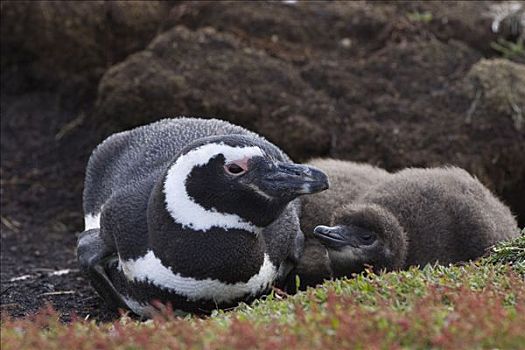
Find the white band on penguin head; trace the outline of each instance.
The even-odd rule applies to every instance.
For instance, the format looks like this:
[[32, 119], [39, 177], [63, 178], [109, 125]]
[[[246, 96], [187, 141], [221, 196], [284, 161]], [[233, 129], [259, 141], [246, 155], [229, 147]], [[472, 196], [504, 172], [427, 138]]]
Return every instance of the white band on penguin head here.
[[194, 167], [206, 165], [213, 157], [219, 154], [223, 155], [227, 163], [236, 160], [246, 157], [265, 156], [264, 150], [256, 146], [232, 146], [221, 143], [210, 143], [198, 147], [179, 157], [169, 169], [164, 184], [164, 190], [166, 206], [168, 211], [176, 223], [181, 224], [183, 228], [187, 228], [198, 231], [206, 231], [213, 227], [217, 227], [225, 229], [240, 229], [255, 233], [260, 232], [261, 228], [256, 226], [235, 214], [224, 213], [218, 212], [215, 208], [207, 209], [195, 202], [188, 194], [186, 188], [186, 181]]

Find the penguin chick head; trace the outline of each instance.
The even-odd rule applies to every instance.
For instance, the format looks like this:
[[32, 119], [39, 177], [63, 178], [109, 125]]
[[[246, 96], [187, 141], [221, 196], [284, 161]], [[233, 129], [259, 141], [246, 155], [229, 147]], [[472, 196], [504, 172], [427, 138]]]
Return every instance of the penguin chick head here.
[[277, 219], [289, 202], [301, 195], [318, 192], [328, 188], [327, 176], [321, 171], [313, 167], [281, 161], [282, 156], [279, 150], [267, 142], [254, 139], [244, 135], [223, 135], [201, 139], [185, 148], [169, 168], [164, 183], [164, 191], [166, 199], [166, 207], [175, 221], [194, 230], [206, 231], [212, 227], [221, 227], [225, 229], [241, 229], [253, 232], [257, 232]]
[[371, 265], [376, 272], [383, 269], [392, 270], [402, 267], [405, 261], [407, 244], [406, 235], [395, 216], [387, 210], [377, 205], [372, 204], [362, 205], [354, 205], [350, 204], [342, 207], [335, 212], [331, 221], [331, 226], [317, 226], [314, 230], [314, 235], [326, 248], [328, 252], [331, 266], [336, 277], [349, 276], [354, 273], [359, 273], [365, 270], [365, 265]]

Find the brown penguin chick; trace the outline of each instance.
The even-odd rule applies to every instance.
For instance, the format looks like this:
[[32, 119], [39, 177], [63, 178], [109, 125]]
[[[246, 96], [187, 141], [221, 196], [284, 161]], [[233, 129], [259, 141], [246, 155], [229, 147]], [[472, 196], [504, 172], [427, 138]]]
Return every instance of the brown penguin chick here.
[[360, 273], [369, 265], [383, 269], [393, 270], [403, 266], [406, 258], [407, 246], [406, 235], [393, 215], [383, 208], [374, 204], [364, 205], [358, 205], [347, 204], [336, 210], [331, 221], [337, 223], [335, 227], [317, 226], [312, 234], [307, 235], [303, 254], [296, 266], [292, 277], [287, 280], [286, 290], [291, 293], [296, 292], [295, 277], [299, 275], [300, 281], [299, 289], [303, 290], [310, 286], [314, 286], [328, 279], [340, 277], [349, 277], [354, 273]]
[[[324, 210], [333, 213], [328, 226], [317, 226], [312, 235], [307, 234], [306, 250], [295, 271], [302, 280], [305, 275], [303, 286], [313, 285], [323, 279], [346, 276], [363, 271], [366, 265], [372, 265], [376, 271], [403, 269], [413, 265], [421, 266], [430, 263], [448, 264], [475, 259], [483, 255], [488, 247], [499, 241], [518, 236], [519, 230], [515, 219], [508, 208], [477, 180], [459, 167], [421, 169], [411, 168], [390, 174], [381, 169], [379, 178], [371, 172], [366, 179], [375, 178], [377, 182], [362, 186], [345, 202], [344, 198], [332, 199], [328, 202], [315, 204], [320, 207], [328, 203]], [[338, 169], [333, 169], [329, 163], [321, 164], [316, 160], [319, 167], [328, 174], [331, 184], [330, 196], [345, 196], [343, 189], [348, 185]], [[303, 208], [303, 214], [309, 226], [316, 214], [309, 211], [316, 206], [310, 205]], [[329, 263], [330, 269], [315, 269], [315, 259], [319, 257], [321, 267]], [[346, 169], [351, 169], [353, 165], [359, 168], [363, 165], [346, 162]], [[350, 171], [348, 176], [350, 184], [357, 181]], [[309, 240], [316, 240], [324, 245], [314, 244]], [[332, 177], [333, 172], [337, 173], [338, 177]], [[326, 220], [324, 215], [318, 222]], [[323, 254], [323, 247], [328, 254]]]
[[348, 204], [334, 212], [333, 220], [334, 226], [317, 226], [314, 230], [314, 240], [318, 240], [326, 249], [332, 277], [349, 277], [354, 273], [363, 272], [367, 264], [372, 266], [376, 272], [385, 269], [389, 271], [405, 267], [408, 251], [408, 240], [407, 235], [394, 215], [383, 207], [373, 204]]

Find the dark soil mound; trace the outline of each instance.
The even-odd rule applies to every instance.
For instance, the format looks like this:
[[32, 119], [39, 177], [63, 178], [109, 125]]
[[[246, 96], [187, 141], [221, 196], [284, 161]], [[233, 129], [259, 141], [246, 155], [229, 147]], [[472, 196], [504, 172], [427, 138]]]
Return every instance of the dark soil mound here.
[[[108, 122], [105, 129], [114, 130], [135, 126], [161, 117], [182, 115], [217, 116], [257, 131], [283, 147], [295, 157], [313, 154], [326, 154], [330, 145], [330, 125], [334, 123], [335, 115], [331, 102], [322, 92], [315, 91], [290, 64], [268, 56], [265, 52], [247, 47], [232, 35], [220, 33], [209, 27], [192, 32], [184, 27], [177, 27], [157, 37], [146, 50], [132, 55], [123, 62], [111, 68], [104, 76], [100, 84], [96, 111], [97, 123]], [[316, 120], [324, 119], [326, 127], [318, 128]]]
[[32, 312], [48, 300], [68, 316], [73, 312], [102, 319], [110, 317], [76, 268], [73, 233], [82, 230], [81, 193], [85, 164], [92, 148], [108, 134], [169, 116], [188, 115], [223, 118], [263, 134], [288, 152], [297, 161], [316, 156], [329, 156], [372, 163], [393, 170], [408, 166], [460, 165], [479, 177], [511, 206], [523, 226], [525, 222], [525, 155], [525, 121], [525, 73], [522, 58], [503, 53], [517, 62], [502, 58], [492, 45], [498, 37], [491, 31], [490, 2], [300, 2], [296, 3], [262, 2], [8, 2], [1, 3], [1, 85], [1, 202], [2, 242], [1, 297], [2, 311], [18, 316]]
[[[95, 114], [97, 124], [107, 121], [105, 130], [120, 130], [157, 119], [161, 116], [193, 115], [220, 117], [256, 130], [284, 148], [294, 159], [303, 160], [313, 156], [330, 156], [373, 163], [391, 170], [409, 166], [429, 166], [452, 164], [466, 168], [519, 209], [515, 190], [521, 187], [525, 165], [517, 165], [515, 160], [523, 156], [520, 150], [525, 147], [524, 130], [520, 125], [525, 98], [522, 90], [514, 87], [524, 83], [521, 65], [500, 60], [478, 64], [492, 67], [489, 72], [474, 66], [482, 57], [482, 53], [468, 43], [481, 43], [476, 47], [487, 52], [490, 47], [481, 45], [492, 35], [481, 5], [464, 3], [454, 5], [455, 10], [472, 11], [473, 16], [464, 21], [452, 10], [443, 6], [406, 3], [370, 6], [356, 3], [287, 5], [274, 3], [248, 4], [226, 7], [216, 3], [191, 4], [174, 7], [170, 21], [186, 23], [192, 30], [179, 26], [160, 35], [144, 51], [135, 54], [109, 70], [101, 80]], [[505, 100], [488, 97], [478, 82], [489, 78], [479, 78], [478, 74], [506, 76], [497, 84], [512, 97], [514, 107]], [[450, 32], [441, 33], [438, 21], [452, 20]], [[266, 24], [271, 30], [256, 30]], [[433, 16], [425, 21], [426, 12]]]
[[129, 54], [145, 47], [157, 33], [160, 25], [170, 8], [170, 3], [161, 1], [74, 1], [68, 2], [46, 1], [1, 1], [2, 22], [1, 65], [3, 73], [17, 74], [18, 84], [24, 83], [24, 88], [39, 87], [54, 87], [58, 84], [62, 85], [60, 90], [75, 89], [93, 90], [101, 76], [109, 66], [123, 59]]

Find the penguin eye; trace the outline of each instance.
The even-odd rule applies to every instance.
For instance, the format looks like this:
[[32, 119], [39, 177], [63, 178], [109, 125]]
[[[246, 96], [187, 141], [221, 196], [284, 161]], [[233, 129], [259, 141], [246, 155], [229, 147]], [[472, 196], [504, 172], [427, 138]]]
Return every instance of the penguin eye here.
[[375, 235], [371, 234], [361, 234], [363, 235], [359, 235], [360, 240], [361, 240], [364, 245], [370, 245], [374, 242], [376, 238]]
[[225, 168], [226, 172], [232, 175], [237, 176], [244, 174], [247, 171], [240, 166], [234, 163], [230, 163], [230, 164], [225, 165]]

